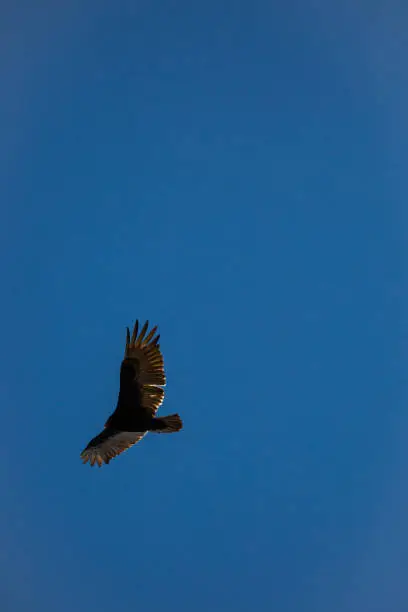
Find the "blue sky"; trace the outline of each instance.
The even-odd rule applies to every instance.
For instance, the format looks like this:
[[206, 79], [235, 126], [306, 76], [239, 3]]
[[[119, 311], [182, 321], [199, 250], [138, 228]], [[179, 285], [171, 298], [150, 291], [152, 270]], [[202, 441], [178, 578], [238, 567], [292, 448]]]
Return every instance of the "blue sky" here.
[[[0, 393], [3, 421], [0, 469], [3, 490], [0, 511], [0, 596], [8, 612], [134, 611], [172, 611], [403, 612], [408, 606], [405, 566], [408, 543], [405, 522], [407, 507], [406, 317], [407, 85], [407, 9], [404, 2], [279, 3], [255, 2], [118, 2], [20, 4], [2, 9], [0, 66], [2, 83], [0, 157], [2, 320]], [[78, 453], [100, 430], [115, 404], [126, 331], [136, 317], [159, 325], [168, 381], [162, 413], [180, 412], [186, 425], [181, 435], [150, 437], [101, 470], [82, 466]]]

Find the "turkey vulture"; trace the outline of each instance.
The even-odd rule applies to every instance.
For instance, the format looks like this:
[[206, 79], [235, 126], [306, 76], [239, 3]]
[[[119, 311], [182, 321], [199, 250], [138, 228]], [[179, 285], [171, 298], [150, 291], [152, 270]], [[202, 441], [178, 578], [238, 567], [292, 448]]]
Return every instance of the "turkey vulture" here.
[[106, 422], [103, 431], [90, 441], [81, 454], [83, 463], [89, 462], [92, 467], [96, 462], [100, 468], [104, 461], [107, 465], [110, 460], [140, 441], [148, 431], [159, 433], [170, 433], [179, 431], [183, 426], [179, 415], [175, 414], [164, 417], [154, 417], [164, 398], [164, 391], [162, 387], [166, 384], [163, 358], [159, 343], [160, 334], [155, 335], [157, 330], [157, 325], [146, 335], [148, 328], [148, 320], [138, 335], [139, 325], [137, 320], [131, 337], [127, 327], [125, 352], [120, 371], [120, 389], [116, 409]]

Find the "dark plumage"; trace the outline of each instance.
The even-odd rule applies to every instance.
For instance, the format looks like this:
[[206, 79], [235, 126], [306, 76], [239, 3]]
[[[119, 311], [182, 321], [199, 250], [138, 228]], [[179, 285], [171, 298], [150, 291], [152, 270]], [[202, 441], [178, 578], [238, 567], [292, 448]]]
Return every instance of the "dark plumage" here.
[[154, 417], [164, 398], [164, 391], [162, 387], [166, 384], [163, 358], [159, 343], [160, 334], [156, 335], [157, 325], [146, 335], [148, 328], [147, 321], [138, 335], [139, 325], [137, 320], [131, 337], [127, 327], [125, 355], [121, 365], [119, 395], [116, 409], [106, 422], [104, 430], [97, 436], [91, 440], [81, 454], [83, 463], [89, 461], [92, 467], [96, 462], [100, 467], [141, 440], [148, 431], [159, 433], [170, 433], [178, 431], [182, 428], [182, 422], [179, 415], [175, 414], [160, 418]]

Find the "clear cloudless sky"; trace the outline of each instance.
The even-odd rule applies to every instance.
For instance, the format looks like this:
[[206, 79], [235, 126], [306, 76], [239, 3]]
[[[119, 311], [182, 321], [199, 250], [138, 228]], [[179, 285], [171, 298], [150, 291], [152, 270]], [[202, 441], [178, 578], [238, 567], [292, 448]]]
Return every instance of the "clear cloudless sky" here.
[[[0, 403], [1, 409], [0, 600], [6, 612], [134, 611], [153, 612], [407, 612], [408, 537], [406, 340], [408, 335], [406, 270], [407, 212], [408, 5], [403, 1], [243, 0], [188, 2], [184, 0], [27, 2], [3, 3], [0, 22], [0, 230], [1, 286]], [[159, 325], [168, 381], [162, 413], [180, 412], [185, 430], [174, 436], [150, 436], [101, 470], [81, 465], [79, 454], [91, 437], [98, 434], [116, 402], [126, 329], [137, 318]]]

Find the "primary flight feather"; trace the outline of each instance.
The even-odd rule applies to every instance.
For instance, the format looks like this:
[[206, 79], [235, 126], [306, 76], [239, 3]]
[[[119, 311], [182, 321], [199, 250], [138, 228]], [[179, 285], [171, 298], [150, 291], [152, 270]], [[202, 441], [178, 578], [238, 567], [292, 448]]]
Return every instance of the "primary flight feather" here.
[[125, 352], [120, 371], [120, 389], [116, 409], [108, 419], [102, 432], [90, 441], [86, 448], [82, 451], [81, 456], [83, 463], [90, 462], [91, 467], [96, 463], [100, 467], [141, 440], [148, 431], [159, 433], [172, 433], [180, 430], [183, 426], [179, 415], [175, 414], [164, 417], [155, 417], [156, 413], [164, 398], [164, 387], [166, 383], [163, 357], [160, 349], [159, 340], [160, 336], [157, 332], [157, 326], [153, 327], [147, 335], [148, 323], [147, 321], [139, 332], [139, 324], [136, 320], [132, 335], [127, 327]]

